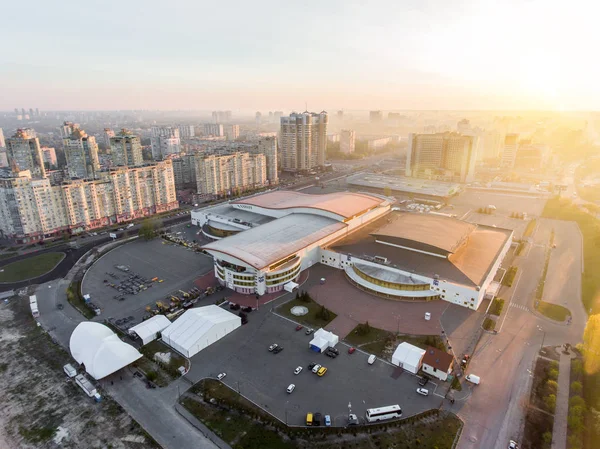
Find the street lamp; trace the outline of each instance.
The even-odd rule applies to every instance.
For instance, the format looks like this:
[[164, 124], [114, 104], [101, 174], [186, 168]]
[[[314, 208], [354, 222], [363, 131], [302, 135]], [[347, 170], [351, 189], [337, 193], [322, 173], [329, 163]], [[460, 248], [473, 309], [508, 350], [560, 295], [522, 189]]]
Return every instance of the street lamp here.
[[542, 343], [541, 341], [540, 352], [541, 350], [542, 352], [544, 343], [546, 331], [544, 331], [542, 327], [538, 325], [537, 328], [537, 330], [543, 332]]
[[351, 402], [348, 403], [349, 414], [348, 419], [350, 419], [351, 411]]

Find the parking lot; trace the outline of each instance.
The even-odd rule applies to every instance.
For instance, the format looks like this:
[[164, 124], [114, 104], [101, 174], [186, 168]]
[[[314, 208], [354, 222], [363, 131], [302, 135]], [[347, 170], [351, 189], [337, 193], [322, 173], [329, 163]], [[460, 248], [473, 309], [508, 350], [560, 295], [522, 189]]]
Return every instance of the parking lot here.
[[[173, 294], [177, 295], [178, 290], [188, 291], [192, 288], [194, 279], [211, 270], [213, 265], [211, 258], [178, 245], [167, 243], [158, 238], [150, 241], [137, 240], [114, 249], [99, 259], [86, 273], [82, 285], [82, 294], [89, 294], [93, 303], [101, 309], [102, 313], [95, 319], [100, 320], [110, 317], [117, 319], [134, 316], [129, 324], [140, 322], [147, 305], [156, 306], [156, 301], [164, 301], [167, 296]], [[140, 291], [136, 294], [125, 294], [110, 286], [110, 284], [127, 286], [135, 291]], [[115, 267], [124, 265], [130, 269], [127, 273]], [[135, 288], [136, 284], [143, 284], [147, 289]], [[159, 278], [153, 282], [144, 282], [154, 278]], [[122, 296], [123, 300], [116, 299], [115, 296]], [[139, 278], [130, 279], [132, 275]]]
[[467, 190], [459, 195], [450, 199], [448, 203], [453, 207], [449, 208], [444, 208], [443, 212], [456, 214], [459, 219], [470, 211], [476, 211], [480, 208], [484, 208], [490, 205], [495, 205], [497, 215], [502, 215], [509, 216], [513, 213], [527, 213], [530, 217], [540, 216], [543, 210], [546, 200], [542, 197], [505, 193], [499, 193], [471, 190]]
[[[307, 412], [317, 412], [330, 415], [334, 425], [341, 426], [346, 424], [350, 403], [352, 413], [357, 414], [362, 422], [367, 408], [398, 404], [402, 407], [404, 417], [438, 406], [442, 398], [432, 394], [436, 387], [431, 381], [428, 385], [431, 394], [427, 397], [417, 395], [418, 378], [380, 360], [371, 365], [367, 363], [368, 354], [358, 351], [348, 355], [348, 346], [341, 342], [336, 346], [341, 354], [334, 359], [310, 350], [308, 345], [313, 335], [306, 335], [303, 329], [297, 332], [295, 324], [270, 312], [266, 308], [249, 313], [249, 323], [205, 349], [192, 358], [192, 367], [187, 376], [194, 383], [205, 377], [214, 377], [223, 372], [227, 373], [223, 381], [232, 388], [240, 392], [266, 410], [292, 425], [303, 425]], [[322, 378], [307, 369], [311, 362], [321, 364], [329, 369]], [[279, 354], [269, 352], [268, 348], [273, 342], [284, 348]], [[297, 386], [291, 395], [285, 391], [291, 383]], [[297, 366], [303, 367], [302, 373], [295, 375], [294, 371]]]

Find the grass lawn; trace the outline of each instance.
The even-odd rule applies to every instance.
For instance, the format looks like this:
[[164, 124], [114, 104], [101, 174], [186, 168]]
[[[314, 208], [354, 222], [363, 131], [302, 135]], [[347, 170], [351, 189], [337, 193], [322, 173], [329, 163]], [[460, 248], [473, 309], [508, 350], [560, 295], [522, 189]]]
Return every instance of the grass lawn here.
[[504, 299], [499, 298], [495, 298], [493, 301], [489, 311], [490, 314], [500, 316], [502, 312], [505, 303]]
[[65, 257], [64, 253], [57, 252], [53, 253], [46, 253], [8, 264], [2, 268], [3, 272], [0, 272], [0, 282], [16, 282], [38, 277], [50, 271]]
[[369, 333], [362, 335], [357, 332], [358, 326], [346, 336], [345, 341], [350, 344], [374, 355], [386, 358], [386, 348], [390, 347], [394, 347], [403, 342], [406, 342], [415, 346], [425, 349], [430, 345], [439, 349], [446, 350], [445, 346], [440, 337], [436, 335], [426, 336], [418, 336], [401, 334], [397, 336], [394, 333], [380, 329], [371, 327]]
[[385, 447], [392, 447], [398, 449], [450, 449], [461, 426], [460, 420], [453, 414], [426, 413], [420, 418], [412, 422], [404, 421], [369, 428], [368, 434], [362, 427], [346, 428], [334, 428], [316, 427], [312, 428], [286, 427], [241, 397], [237, 393], [214, 380], [204, 380], [194, 386], [192, 390], [202, 395], [205, 400], [214, 399], [229, 411], [202, 401], [199, 397], [186, 396], [181, 402], [186, 409], [235, 449], [375, 449]]
[[551, 319], [561, 322], [566, 321], [567, 317], [571, 315], [570, 310], [562, 306], [542, 301], [539, 301], [536, 310], [541, 313], [545, 316]]
[[177, 370], [180, 366], [189, 367], [189, 361], [184, 357], [167, 346], [163, 342], [158, 340], [155, 340], [143, 346], [141, 352], [149, 358], [149, 359], [154, 360], [154, 354], [167, 352], [170, 353], [170, 360], [169, 365], [164, 367], [164, 368], [172, 377], [177, 378], [181, 376]]
[[536, 221], [537, 220], [533, 219], [531, 220], [530, 220], [523, 234], [523, 237], [524, 239], [531, 236], [533, 233], [535, 229], [536, 225]]
[[81, 294], [80, 289], [81, 281], [76, 281], [71, 283], [67, 289], [67, 299], [70, 304], [83, 315], [87, 318], [91, 319], [95, 317], [95, 313], [86, 305]]
[[[326, 326], [329, 322], [333, 321], [337, 315], [329, 310], [329, 320], [324, 320], [316, 315], [320, 311], [322, 306], [312, 300], [306, 302], [299, 299], [294, 299], [278, 307], [277, 312], [281, 315], [301, 324], [312, 327], [316, 329]], [[303, 306], [308, 308], [309, 312], [303, 316], [296, 316], [292, 314], [290, 310], [296, 306]]]
[[518, 269], [519, 268], [515, 266], [511, 266], [507, 271], [504, 277], [503, 278], [502, 283], [504, 286], [511, 287], [513, 283], [517, 273]]

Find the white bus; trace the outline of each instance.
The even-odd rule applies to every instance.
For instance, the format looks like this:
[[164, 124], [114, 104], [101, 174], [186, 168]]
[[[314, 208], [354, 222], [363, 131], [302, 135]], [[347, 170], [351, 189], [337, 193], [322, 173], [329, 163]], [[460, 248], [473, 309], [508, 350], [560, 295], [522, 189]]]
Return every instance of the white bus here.
[[30, 307], [32, 315], [34, 318], [38, 318], [39, 316], [39, 311], [37, 303], [37, 300], [35, 295], [31, 296], [30, 297]]
[[369, 422], [375, 422], [389, 419], [400, 418], [402, 415], [402, 411], [399, 405], [392, 405], [379, 408], [367, 409], [366, 414], [366, 420]]

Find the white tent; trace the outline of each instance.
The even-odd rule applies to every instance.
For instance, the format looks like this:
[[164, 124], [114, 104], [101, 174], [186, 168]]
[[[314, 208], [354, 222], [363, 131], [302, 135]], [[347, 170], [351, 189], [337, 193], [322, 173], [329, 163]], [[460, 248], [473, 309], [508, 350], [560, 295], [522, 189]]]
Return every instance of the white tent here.
[[172, 323], [163, 315], [156, 315], [129, 329], [129, 334], [135, 334], [142, 340], [143, 346], [154, 340], [158, 337], [158, 333], [162, 332], [166, 328]]
[[325, 330], [321, 328], [314, 333], [314, 337], [309, 344], [310, 349], [316, 352], [322, 352], [328, 347], [334, 347], [339, 341], [339, 337], [331, 332]]
[[204, 307], [189, 309], [167, 328], [162, 331], [162, 341], [188, 358], [194, 355], [231, 332], [241, 326], [241, 318], [215, 305], [211, 305]]
[[94, 379], [99, 380], [130, 364], [143, 356], [132, 346], [120, 340], [118, 336], [106, 326], [99, 323], [91, 322], [82, 322], [76, 327], [71, 336], [69, 345], [72, 356], [79, 363], [84, 365], [86, 370]]
[[396, 349], [392, 357], [392, 364], [400, 367], [414, 374], [418, 372], [421, 367], [423, 358], [426, 352], [425, 350], [403, 341]]
[[292, 292], [298, 289], [299, 284], [291, 281], [285, 284], [284, 285], [284, 289], [289, 292]]

